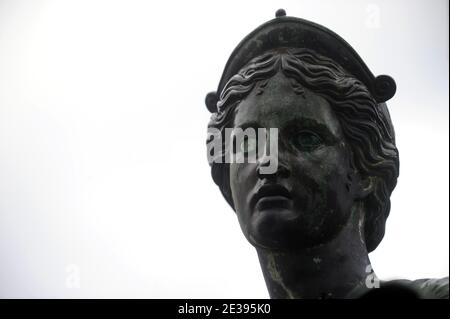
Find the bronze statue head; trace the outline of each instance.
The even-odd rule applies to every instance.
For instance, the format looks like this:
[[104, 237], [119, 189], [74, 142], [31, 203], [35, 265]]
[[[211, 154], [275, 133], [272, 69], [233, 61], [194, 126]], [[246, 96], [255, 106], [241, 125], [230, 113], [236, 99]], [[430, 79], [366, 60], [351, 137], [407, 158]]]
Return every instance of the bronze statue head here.
[[[390, 195], [395, 186], [399, 170], [398, 152], [395, 145], [394, 131], [385, 102], [379, 103], [366, 84], [345, 69], [333, 59], [332, 52], [327, 57], [308, 47], [287, 47], [279, 46], [264, 52], [251, 59], [226, 81], [221, 90], [209, 126], [225, 134], [225, 128], [242, 127], [278, 127], [279, 133], [278, 172], [272, 176], [262, 176], [257, 173], [260, 163], [232, 164], [212, 162], [212, 174], [226, 200], [237, 212], [243, 232], [252, 244], [282, 249], [317, 245], [333, 238], [347, 221], [353, 204], [360, 201], [364, 208], [364, 236], [368, 251], [374, 250], [383, 238], [386, 220], [390, 209]], [[266, 184], [271, 179], [289, 198], [289, 208], [283, 208], [285, 214], [276, 211], [276, 206], [270, 210], [273, 214], [253, 214], [254, 207], [250, 197]], [[283, 177], [282, 171], [287, 171], [289, 176]], [[294, 21], [302, 26], [304, 20]], [[304, 146], [304, 140], [313, 145]]]

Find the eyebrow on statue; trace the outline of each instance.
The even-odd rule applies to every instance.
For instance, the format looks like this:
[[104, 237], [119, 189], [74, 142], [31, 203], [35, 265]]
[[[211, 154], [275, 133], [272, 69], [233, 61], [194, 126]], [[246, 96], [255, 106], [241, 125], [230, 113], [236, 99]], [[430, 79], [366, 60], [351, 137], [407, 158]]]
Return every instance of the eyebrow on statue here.
[[[332, 144], [336, 143], [339, 139], [325, 124], [321, 123], [314, 119], [305, 117], [297, 117], [288, 121], [284, 127], [280, 129], [280, 130], [288, 135], [297, 133], [298, 131], [305, 130], [309, 130], [314, 132], [322, 136], [328, 144]], [[245, 131], [247, 128], [251, 128], [255, 130], [259, 128], [265, 128], [256, 121], [248, 121], [234, 127], [239, 128]]]
[[297, 117], [288, 121], [285, 126], [282, 130], [288, 134], [292, 134], [298, 132], [302, 130], [309, 130], [314, 132], [322, 136], [327, 142], [332, 143], [337, 142], [339, 138], [329, 129], [327, 125], [321, 123], [314, 119], [306, 117]]
[[256, 121], [248, 121], [250, 122], [245, 122], [234, 127], [244, 130], [248, 128], [252, 128], [256, 130], [259, 128], [264, 128]]

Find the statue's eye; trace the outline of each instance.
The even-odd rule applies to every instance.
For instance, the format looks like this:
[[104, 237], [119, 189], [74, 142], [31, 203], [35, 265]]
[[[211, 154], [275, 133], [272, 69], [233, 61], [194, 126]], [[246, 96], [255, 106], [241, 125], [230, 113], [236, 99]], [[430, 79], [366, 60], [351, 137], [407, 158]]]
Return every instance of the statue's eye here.
[[240, 147], [240, 151], [244, 153], [245, 153], [256, 152], [257, 142], [256, 138], [249, 137], [245, 137], [241, 143]]
[[295, 136], [295, 138], [294, 142], [297, 148], [302, 151], [308, 151], [306, 152], [312, 151], [317, 148], [322, 144], [322, 139], [316, 134], [312, 132], [308, 131], [302, 131]]

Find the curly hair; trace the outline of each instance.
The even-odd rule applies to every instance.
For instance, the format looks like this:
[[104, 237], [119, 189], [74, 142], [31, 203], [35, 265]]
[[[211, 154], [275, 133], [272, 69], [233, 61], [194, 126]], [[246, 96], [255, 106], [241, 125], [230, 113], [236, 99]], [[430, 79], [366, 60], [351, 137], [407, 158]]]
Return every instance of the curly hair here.
[[[390, 196], [396, 185], [399, 172], [399, 155], [396, 147], [393, 127], [385, 103], [377, 104], [365, 85], [346, 71], [332, 60], [309, 49], [302, 49], [282, 48], [269, 51], [255, 58], [248, 63], [225, 84], [217, 104], [217, 112], [212, 114], [208, 127], [218, 129], [224, 138], [225, 127], [233, 127], [234, 118], [239, 104], [258, 84], [271, 78], [280, 71], [293, 81], [293, 90], [300, 84], [326, 99], [330, 104], [341, 125], [343, 133], [350, 146], [352, 154], [351, 159], [351, 165], [357, 169], [362, 178], [367, 178], [371, 180], [374, 190], [363, 200], [366, 213], [364, 224], [364, 233], [366, 245], [369, 252], [374, 250], [382, 240], [385, 230], [385, 223], [390, 211]], [[234, 208], [229, 182], [229, 166], [223, 159], [224, 151], [216, 154], [211, 158], [212, 176], [228, 203]]]

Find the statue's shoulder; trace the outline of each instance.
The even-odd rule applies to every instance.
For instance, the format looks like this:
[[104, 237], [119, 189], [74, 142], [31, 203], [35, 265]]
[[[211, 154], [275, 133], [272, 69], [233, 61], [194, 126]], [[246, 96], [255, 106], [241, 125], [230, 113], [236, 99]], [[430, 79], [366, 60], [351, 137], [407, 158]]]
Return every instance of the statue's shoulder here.
[[415, 288], [420, 294], [422, 298], [429, 299], [449, 299], [449, 277], [445, 277], [438, 279], [421, 279], [415, 280], [411, 282], [411, 286]]
[[445, 277], [443, 278], [435, 279], [425, 278], [427, 279], [407, 280], [394, 280], [385, 282], [384, 285], [400, 285], [408, 288], [416, 292], [419, 298], [426, 299], [449, 299], [449, 277]]
[[449, 277], [446, 277], [438, 279], [429, 279], [431, 278], [424, 279], [412, 280], [400, 279], [384, 281], [380, 281], [378, 286], [372, 287], [378, 289], [361, 289], [361, 287], [350, 294], [349, 298], [380, 299], [394, 298], [413, 299], [449, 299]]

